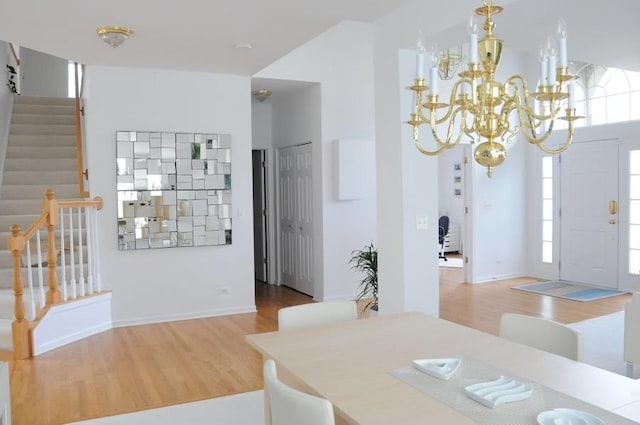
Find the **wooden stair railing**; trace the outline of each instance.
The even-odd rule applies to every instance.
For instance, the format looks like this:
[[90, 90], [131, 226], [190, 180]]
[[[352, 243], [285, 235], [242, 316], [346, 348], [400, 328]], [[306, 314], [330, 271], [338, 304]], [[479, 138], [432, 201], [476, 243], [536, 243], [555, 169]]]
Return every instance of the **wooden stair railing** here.
[[[103, 207], [103, 200], [99, 197], [89, 200], [56, 200], [54, 190], [48, 189], [42, 204], [42, 215], [22, 233], [19, 225], [12, 225], [7, 245], [13, 257], [14, 320], [12, 324], [14, 359], [23, 359], [33, 356], [31, 333], [34, 321], [42, 317], [49, 306], [95, 293], [101, 291], [97, 250], [98, 238], [95, 213]], [[34, 288], [34, 278], [31, 241], [35, 238], [36, 250], [37, 283]], [[22, 273], [27, 272], [30, 309], [25, 308], [25, 290]], [[47, 236], [46, 243], [46, 262], [42, 261], [42, 245], [40, 231], [46, 229]], [[43, 267], [45, 263], [48, 269], [47, 289], [45, 297], [44, 290]], [[85, 268], [83, 255], [86, 248], [87, 254], [87, 280], [85, 281]], [[56, 249], [56, 228], [59, 228], [60, 250]], [[62, 283], [58, 278], [58, 263], [59, 253], [61, 261], [60, 268]], [[72, 278], [67, 282], [66, 275], [67, 266], [71, 271]], [[66, 232], [64, 226], [65, 211], [69, 224]], [[68, 265], [65, 254], [68, 248], [70, 252]], [[80, 276], [79, 283], [75, 278], [76, 268]], [[76, 264], [75, 255], [76, 248], [80, 262]], [[78, 210], [74, 218], [74, 209]], [[78, 237], [73, 239], [76, 231]]]
[[[79, 78], [80, 65], [74, 61], [75, 101], [76, 136], [77, 176], [79, 197], [83, 198], [87, 198], [91, 195], [89, 193], [85, 188], [84, 183], [85, 179], [88, 180], [88, 169], [84, 169], [83, 160], [83, 125], [84, 108], [81, 104], [82, 89], [84, 85]], [[84, 71], [83, 73], [83, 80], [84, 78]]]

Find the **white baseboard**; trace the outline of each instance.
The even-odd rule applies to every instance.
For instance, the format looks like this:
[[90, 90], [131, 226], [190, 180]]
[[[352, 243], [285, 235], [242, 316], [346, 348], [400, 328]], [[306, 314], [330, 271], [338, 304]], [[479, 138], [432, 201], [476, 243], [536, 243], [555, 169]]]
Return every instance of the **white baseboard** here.
[[121, 327], [142, 325], [149, 324], [188, 320], [206, 318], [229, 315], [236, 314], [254, 313], [257, 312], [255, 305], [251, 306], [223, 309], [217, 309], [191, 313], [156, 316], [142, 317], [129, 319], [117, 320], [113, 322], [113, 327]]
[[38, 355], [73, 342], [112, 328], [111, 315], [111, 293], [107, 293], [52, 306], [44, 317], [38, 323], [33, 332], [33, 345], [34, 355]]
[[512, 274], [505, 274], [494, 276], [489, 277], [485, 276], [482, 276], [478, 278], [472, 282], [473, 284], [480, 283], [487, 283], [494, 282], [500, 280], [513, 279], [527, 277], [527, 275], [525, 274], [519, 273], [516, 273]]

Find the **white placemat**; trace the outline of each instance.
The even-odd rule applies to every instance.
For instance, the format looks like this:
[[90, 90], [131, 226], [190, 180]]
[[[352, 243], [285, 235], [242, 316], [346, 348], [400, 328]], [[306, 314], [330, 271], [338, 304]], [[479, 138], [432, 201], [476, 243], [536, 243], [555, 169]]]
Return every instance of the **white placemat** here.
[[[592, 414], [600, 418], [608, 425], [631, 425], [636, 423], [613, 413], [536, 383], [503, 371], [474, 359], [464, 357], [459, 370], [450, 380], [442, 380], [430, 376], [410, 366], [389, 371], [388, 373], [482, 425], [536, 425], [538, 413], [560, 407], [578, 409]], [[464, 394], [464, 388], [469, 385], [480, 382], [491, 381], [503, 375], [533, 386], [532, 396], [526, 400], [501, 405], [492, 409], [474, 401]]]

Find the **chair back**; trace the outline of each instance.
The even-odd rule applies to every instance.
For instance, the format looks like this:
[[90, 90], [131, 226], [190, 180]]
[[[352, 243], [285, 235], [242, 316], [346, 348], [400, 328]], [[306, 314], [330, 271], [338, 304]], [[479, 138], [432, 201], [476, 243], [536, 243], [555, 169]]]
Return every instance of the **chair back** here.
[[266, 421], [272, 425], [334, 425], [335, 422], [332, 403], [326, 399], [307, 394], [295, 389], [280, 381], [277, 376], [275, 361], [270, 359], [265, 361], [263, 369], [263, 374], [265, 390], [265, 402], [269, 404], [265, 411], [270, 417]]
[[563, 324], [542, 318], [510, 313], [506, 313], [501, 316], [500, 331], [500, 336], [516, 342], [566, 357], [573, 360], [582, 361], [583, 353], [583, 338], [581, 334], [575, 330]]
[[282, 308], [278, 312], [278, 330], [286, 330], [297, 329], [330, 323], [357, 319], [357, 303], [354, 301], [340, 301], [336, 302], [322, 302], [305, 304]]
[[450, 221], [448, 216], [441, 216], [439, 219], [439, 243], [443, 243], [445, 237], [449, 232], [449, 221]]

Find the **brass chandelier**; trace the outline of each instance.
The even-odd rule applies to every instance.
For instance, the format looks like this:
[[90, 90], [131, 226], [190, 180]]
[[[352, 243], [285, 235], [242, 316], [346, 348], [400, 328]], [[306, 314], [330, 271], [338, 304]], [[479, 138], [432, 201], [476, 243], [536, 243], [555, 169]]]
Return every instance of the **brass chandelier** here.
[[[549, 36], [539, 55], [541, 66], [540, 83], [536, 92], [530, 94], [526, 80], [519, 74], [509, 76], [503, 84], [495, 80], [495, 73], [499, 65], [503, 46], [502, 40], [495, 38], [493, 16], [501, 12], [504, 8], [494, 4], [493, 0], [483, 0], [483, 6], [475, 9], [475, 15], [484, 17], [484, 37], [478, 41], [478, 25], [473, 14], [468, 24], [469, 44], [469, 54], [468, 69], [459, 73], [459, 79], [454, 83], [448, 104], [440, 102], [437, 88], [439, 56], [435, 48], [431, 51], [430, 86], [426, 86], [424, 74], [424, 47], [419, 39], [417, 49], [415, 82], [409, 89], [414, 91], [414, 109], [408, 122], [413, 128], [413, 139], [418, 150], [425, 155], [433, 156], [457, 145], [465, 134], [473, 141], [483, 141], [475, 147], [474, 157], [477, 162], [488, 169], [487, 174], [491, 177], [495, 166], [499, 165], [506, 159], [506, 150], [503, 143], [510, 143], [518, 132], [545, 153], [556, 154], [566, 151], [573, 139], [573, 121], [581, 117], [575, 116], [573, 82], [577, 77], [568, 73], [567, 52], [567, 32], [563, 21], [559, 22], [555, 36]], [[556, 118], [568, 121], [567, 137], [564, 143], [556, 148], [543, 145], [552, 132]], [[419, 139], [419, 127], [428, 123], [436, 145], [435, 150], [424, 149]], [[510, 119], [512, 112], [516, 114], [519, 125], [512, 126]], [[441, 138], [439, 131], [446, 135]]]

